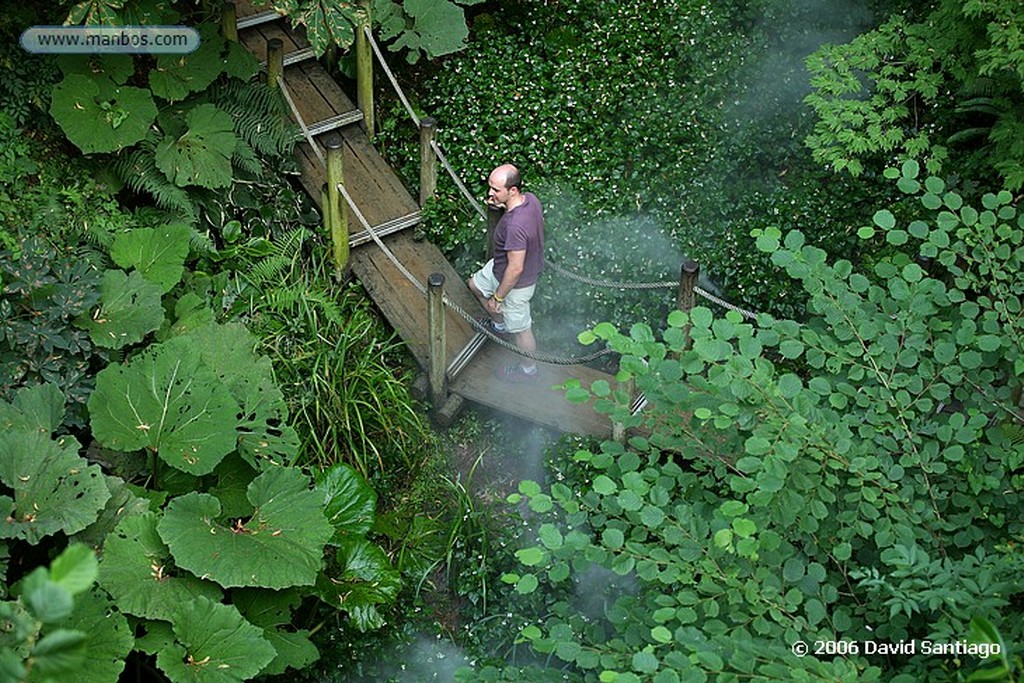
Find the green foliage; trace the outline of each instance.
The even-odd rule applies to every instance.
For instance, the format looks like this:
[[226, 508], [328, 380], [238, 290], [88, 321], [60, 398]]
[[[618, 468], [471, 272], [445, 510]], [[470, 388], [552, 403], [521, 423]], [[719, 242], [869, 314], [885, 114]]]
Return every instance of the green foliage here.
[[1019, 329], [1021, 232], [1009, 193], [986, 196], [976, 208], [934, 178], [918, 181], [916, 163], [895, 172], [904, 190], [920, 194], [923, 207], [906, 226], [885, 209], [873, 217], [891, 245], [905, 245], [864, 273], [806, 243], [801, 232], [759, 231], [755, 243], [809, 295], [809, 318], [803, 323], [761, 315], [754, 326], [730, 311], [723, 319], [705, 307], [671, 314], [660, 340], [643, 324], [624, 334], [607, 324], [590, 331], [622, 354], [618, 381], [633, 381], [649, 402], [642, 412], [632, 416], [626, 392], [596, 385], [581, 397], [633, 430], [626, 444], [606, 441], [598, 449], [581, 449], [549, 492], [526, 482], [519, 491], [542, 522], [536, 543], [520, 551], [515, 590], [529, 593], [566, 583], [582, 590], [595, 567], [626, 577], [636, 586], [594, 619], [568, 600], [551, 602], [549, 615], [521, 632], [536, 651], [575, 666], [586, 680], [684, 679], [731, 680], [738, 676], [792, 680], [933, 680], [971, 673], [973, 659], [842, 657], [795, 657], [788, 647], [798, 640], [902, 641], [909, 640], [992, 642], [996, 627], [1010, 643], [1023, 638], [1015, 596], [1021, 591], [1020, 469], [1024, 447], [1007, 436], [1024, 419], [1019, 404], [1024, 347]]
[[[403, 0], [397, 3], [390, 0], [372, 0], [371, 15], [375, 24], [379, 25], [380, 38], [385, 41], [396, 39], [389, 47], [393, 52], [405, 51], [409, 63], [416, 63], [424, 54], [430, 58], [439, 57], [462, 49], [468, 32], [463, 11], [459, 5], [474, 5], [483, 0]], [[311, 45], [318, 57], [334, 46], [346, 50], [354, 43], [356, 34], [366, 23], [366, 13], [354, 2], [335, 3], [322, 0], [260, 0], [259, 4], [271, 4], [276, 11], [289, 17], [293, 26], [304, 26]]]
[[118, 84], [104, 77], [98, 79], [79, 74], [69, 74], [51, 92], [51, 113], [70, 140], [85, 153], [115, 151], [134, 144], [143, 139], [157, 115], [157, 109], [150, 94], [144, 89]]
[[373, 15], [379, 25], [380, 37], [384, 41], [395, 39], [389, 46], [389, 50], [397, 52], [405, 50], [408, 63], [417, 63], [424, 53], [428, 58], [435, 58], [464, 49], [468, 31], [463, 10], [459, 5], [478, 5], [482, 0], [407, 0], [396, 2], [389, 0], [373, 0]]
[[[97, 573], [96, 553], [83, 544], [76, 544], [68, 547], [53, 561], [49, 568], [39, 567], [19, 582], [12, 591], [15, 599], [0, 603], [0, 672], [4, 681], [50, 681], [73, 675], [104, 672], [115, 677], [121, 671], [119, 666], [98, 667], [87, 659], [88, 631], [66, 627], [70, 623], [80, 627], [92, 621], [83, 612], [82, 605], [94, 602], [86, 592], [94, 583]], [[115, 657], [127, 654], [127, 649], [104, 648], [104, 653], [113, 651]], [[118, 614], [112, 621], [124, 621]]]
[[166, 136], [156, 147], [156, 166], [178, 186], [196, 185], [212, 189], [230, 186], [232, 178], [231, 160], [236, 144], [232, 119], [227, 113], [210, 104], [203, 104], [189, 111], [184, 121], [187, 130], [178, 137]]
[[[151, 194], [161, 207], [177, 212], [183, 220], [195, 224], [206, 197], [202, 189], [223, 189], [260, 175], [275, 162], [257, 158], [255, 150], [277, 159], [288, 157], [298, 134], [286, 120], [277, 90], [248, 83], [260, 69], [255, 59], [242, 45], [223, 39], [216, 25], [196, 18], [202, 45], [189, 55], [160, 55], [152, 62], [141, 61], [136, 65], [130, 56], [65, 56], [59, 62], [66, 78], [52, 90], [51, 112], [71, 141], [85, 152], [118, 152], [112, 169], [133, 191]], [[166, 5], [100, 4], [76, 7], [69, 13], [68, 23], [132, 23], [131, 19], [166, 24], [180, 21], [180, 16]], [[133, 84], [143, 77], [148, 80], [149, 90], [126, 85], [129, 78]], [[136, 66], [145, 70], [136, 77]], [[157, 116], [157, 102], [163, 103]]]
[[71, 321], [96, 306], [100, 297], [100, 276], [90, 264], [71, 252], [56, 250], [36, 238], [23, 242], [20, 257], [15, 257], [8, 251], [0, 252], [0, 279], [4, 285], [0, 301], [0, 395], [9, 399], [16, 388], [51, 381], [67, 393], [76, 406], [68, 417], [72, 423], [82, 423], [84, 403], [92, 386], [90, 371], [95, 363], [105, 361], [104, 353], [96, 348], [86, 332], [73, 326]]
[[366, 479], [388, 476], [407, 476], [432, 450], [433, 440], [425, 423], [410, 398], [398, 355], [400, 347], [393, 333], [386, 331], [357, 288], [331, 284], [333, 268], [326, 245], [316, 243], [308, 230], [298, 229], [273, 242], [258, 238], [237, 249], [238, 269], [245, 274], [245, 299], [249, 306], [246, 317], [274, 362], [276, 375], [286, 395], [302, 445], [300, 464], [315, 464], [321, 469], [339, 461], [349, 463]]
[[1021, 17], [1006, 4], [983, 1], [944, 0], [910, 17], [896, 13], [874, 31], [866, 33], [847, 44], [823, 47], [808, 60], [814, 91], [805, 99], [818, 116], [814, 132], [806, 139], [817, 160], [856, 176], [882, 159], [909, 158], [924, 161], [930, 173], [937, 173], [954, 150], [965, 159], [955, 165], [985, 177], [994, 169], [1009, 189], [1024, 186], [1024, 151], [1019, 142], [1022, 127], [1024, 48], [1019, 39]]

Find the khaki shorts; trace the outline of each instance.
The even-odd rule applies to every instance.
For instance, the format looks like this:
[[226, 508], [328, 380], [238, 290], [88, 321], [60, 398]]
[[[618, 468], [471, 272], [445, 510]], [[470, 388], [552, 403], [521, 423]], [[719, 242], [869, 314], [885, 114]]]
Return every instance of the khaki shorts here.
[[[500, 309], [507, 331], [511, 333], [523, 332], [531, 328], [532, 324], [530, 309], [530, 302], [535, 290], [535, 285], [521, 288], [515, 288], [510, 291], [500, 305]], [[487, 262], [481, 269], [472, 276], [472, 280], [479, 291], [487, 298], [491, 297], [501, 283], [495, 278], [493, 271], [493, 259]]]

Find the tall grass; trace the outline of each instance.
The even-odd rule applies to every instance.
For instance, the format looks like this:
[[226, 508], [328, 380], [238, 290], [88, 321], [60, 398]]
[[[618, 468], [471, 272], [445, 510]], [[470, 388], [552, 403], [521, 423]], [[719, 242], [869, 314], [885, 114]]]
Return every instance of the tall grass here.
[[370, 481], [405, 479], [435, 450], [434, 437], [410, 395], [403, 374], [401, 343], [376, 315], [359, 285], [336, 282], [327, 251], [311, 232], [300, 228], [278, 238], [269, 250], [242, 270], [252, 289], [247, 317], [261, 340], [261, 351], [271, 357], [278, 380], [288, 400], [293, 425], [301, 438], [300, 464], [323, 468], [339, 462], [348, 463]]

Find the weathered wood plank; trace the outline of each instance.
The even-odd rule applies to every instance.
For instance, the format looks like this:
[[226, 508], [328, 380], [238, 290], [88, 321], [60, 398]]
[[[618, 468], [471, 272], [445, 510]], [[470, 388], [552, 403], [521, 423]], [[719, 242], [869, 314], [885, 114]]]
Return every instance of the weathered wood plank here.
[[282, 39], [286, 63], [290, 54], [309, 48], [309, 44], [302, 29], [290, 30], [280, 22], [263, 24], [240, 31], [239, 40], [261, 63], [265, 63], [267, 59], [267, 41], [274, 38]]
[[597, 414], [589, 404], [573, 404], [565, 400], [563, 391], [554, 388], [571, 379], [577, 379], [587, 388], [598, 379], [613, 380], [611, 376], [584, 366], [566, 366], [538, 363], [539, 378], [535, 384], [515, 384], [499, 380], [494, 374], [496, 369], [509, 362], [516, 362], [520, 357], [492, 343], [488, 343], [456, 378], [450, 389], [470, 401], [496, 409], [560, 431], [570, 431], [606, 439], [611, 436], [611, 423], [605, 416]]
[[[426, 298], [392, 263], [373, 242], [352, 250], [351, 258], [352, 269], [392, 325], [404, 340], [420, 365], [425, 369], [428, 365]], [[465, 286], [463, 277], [456, 272], [437, 248], [429, 242], [413, 240], [407, 231], [389, 236], [383, 240], [398, 259], [424, 287], [428, 276], [433, 272], [439, 272], [446, 277], [445, 292], [450, 299], [464, 309], [471, 312], [478, 308], [475, 299]], [[446, 308], [446, 326], [448, 335], [446, 367], [475, 334], [472, 326], [452, 310]]]

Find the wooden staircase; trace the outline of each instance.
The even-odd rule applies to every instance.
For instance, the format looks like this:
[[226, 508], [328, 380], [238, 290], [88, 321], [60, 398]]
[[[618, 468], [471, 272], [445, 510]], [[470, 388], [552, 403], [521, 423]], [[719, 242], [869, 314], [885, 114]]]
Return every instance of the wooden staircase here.
[[[318, 63], [301, 27], [293, 30], [277, 12], [253, 7], [250, 0], [235, 0], [239, 41], [265, 65], [268, 57], [268, 40], [281, 39], [284, 49], [283, 83], [321, 155], [326, 156], [325, 134], [338, 134], [342, 140], [344, 185], [372, 229], [421, 284], [434, 272], [445, 276], [447, 298], [467, 312], [480, 310], [477, 302], [442, 253], [431, 242], [414, 240], [406, 229], [421, 222], [419, 206], [369, 140], [363, 125], [363, 115], [329, 73]], [[445, 368], [463, 368], [450, 383], [451, 393], [558, 430], [605, 437], [612, 432], [606, 417], [594, 413], [590, 405], [568, 404], [558, 386], [570, 379], [577, 379], [585, 386], [610, 376], [587, 367], [539, 364], [542, 375], [536, 386], [508, 385], [494, 379], [494, 368], [515, 358], [509, 351], [485, 342], [485, 338], [451, 308], [445, 307], [446, 346]], [[350, 267], [425, 371], [430, 367], [426, 301], [421, 293], [394, 265], [356, 221], [350, 217]], [[297, 146], [302, 186], [319, 206], [327, 179], [324, 163], [306, 140]], [[468, 359], [479, 348], [471, 363]]]

